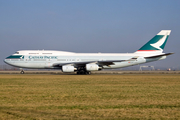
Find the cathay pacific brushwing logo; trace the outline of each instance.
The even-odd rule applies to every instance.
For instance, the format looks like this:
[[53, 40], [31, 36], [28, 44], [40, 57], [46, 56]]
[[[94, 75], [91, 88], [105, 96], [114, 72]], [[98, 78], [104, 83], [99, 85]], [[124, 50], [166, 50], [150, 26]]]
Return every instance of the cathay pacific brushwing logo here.
[[167, 35], [168, 34], [165, 35], [157, 42], [153, 44], [150, 44], [151, 46], [162, 51], [163, 51], [163, 49], [159, 47], [162, 46], [166, 39]]
[[24, 59], [24, 58], [23, 54], [20, 58], [20, 59]]

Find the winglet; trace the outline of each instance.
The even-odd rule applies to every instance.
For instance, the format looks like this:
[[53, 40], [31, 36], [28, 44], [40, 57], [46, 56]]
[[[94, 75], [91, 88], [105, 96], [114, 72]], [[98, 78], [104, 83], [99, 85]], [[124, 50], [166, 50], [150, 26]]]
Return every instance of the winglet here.
[[160, 52], [162, 53], [168, 38], [171, 32], [171, 30], [162, 30], [148, 42], [137, 51], [136, 50], [136, 54], [138, 51], [138, 53], [141, 52]]

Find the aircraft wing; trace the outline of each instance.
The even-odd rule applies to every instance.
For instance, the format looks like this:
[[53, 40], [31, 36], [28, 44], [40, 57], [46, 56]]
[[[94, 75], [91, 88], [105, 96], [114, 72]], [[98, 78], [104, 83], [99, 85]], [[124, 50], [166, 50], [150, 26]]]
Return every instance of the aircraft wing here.
[[109, 61], [97, 61], [97, 63], [96, 64], [104, 66], [103, 65], [109, 66], [110, 65], [114, 65], [114, 62], [122, 62], [126, 60], [111, 60]]
[[114, 62], [122, 62], [126, 60], [112, 60], [110, 61], [94, 61], [80, 62], [76, 62], [62, 63], [56, 63], [52, 66], [56, 67], [60, 67], [64, 65], [72, 65], [76, 67], [79, 66], [77, 67], [81, 66], [85, 66], [87, 64], [92, 64], [92, 63], [100, 65], [108, 65], [106, 66], [110, 65], [114, 65], [113, 61]]
[[132, 58], [127, 60], [117, 60], [103, 61], [98, 61], [98, 65], [104, 65], [109, 66], [110, 65], [114, 65], [114, 62], [119, 62], [132, 61], [136, 61], [136, 59], [140, 56], [136, 56]]
[[78, 66], [85, 66], [85, 64], [91, 63], [96, 61], [90, 61], [88, 62], [76, 62], [62, 63], [56, 63], [52, 65], [55, 67], [61, 67], [65, 65], [69, 65]]
[[76, 62], [62, 63], [56, 63], [52, 66], [57, 67], [61, 67], [65, 65], [72, 65], [76, 67], [86, 66], [84, 65], [88, 64], [92, 64], [92, 63], [103, 66], [105, 65], [107, 65], [105, 66], [114, 65], [114, 62], [121, 62], [130, 61], [134, 61], [139, 57], [137, 56], [136, 56], [132, 58], [127, 60], [113, 60], [99, 61], [94, 61], [80, 62]]

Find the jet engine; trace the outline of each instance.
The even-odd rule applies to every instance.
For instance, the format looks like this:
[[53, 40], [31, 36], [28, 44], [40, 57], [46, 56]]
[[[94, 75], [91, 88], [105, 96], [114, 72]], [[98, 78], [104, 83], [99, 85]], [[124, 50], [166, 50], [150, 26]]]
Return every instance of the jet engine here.
[[65, 72], [73, 72], [77, 69], [73, 66], [67, 65], [63, 66], [62, 67], [62, 71]]
[[86, 64], [86, 70], [89, 71], [97, 71], [103, 69], [96, 64]]

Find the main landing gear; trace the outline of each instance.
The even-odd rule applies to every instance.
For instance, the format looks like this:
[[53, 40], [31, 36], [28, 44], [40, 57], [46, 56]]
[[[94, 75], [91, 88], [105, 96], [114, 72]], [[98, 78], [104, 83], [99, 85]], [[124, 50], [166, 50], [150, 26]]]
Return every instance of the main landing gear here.
[[77, 70], [77, 74], [80, 75], [90, 75], [92, 73], [89, 71], [87, 71], [85, 67], [78, 67]]

